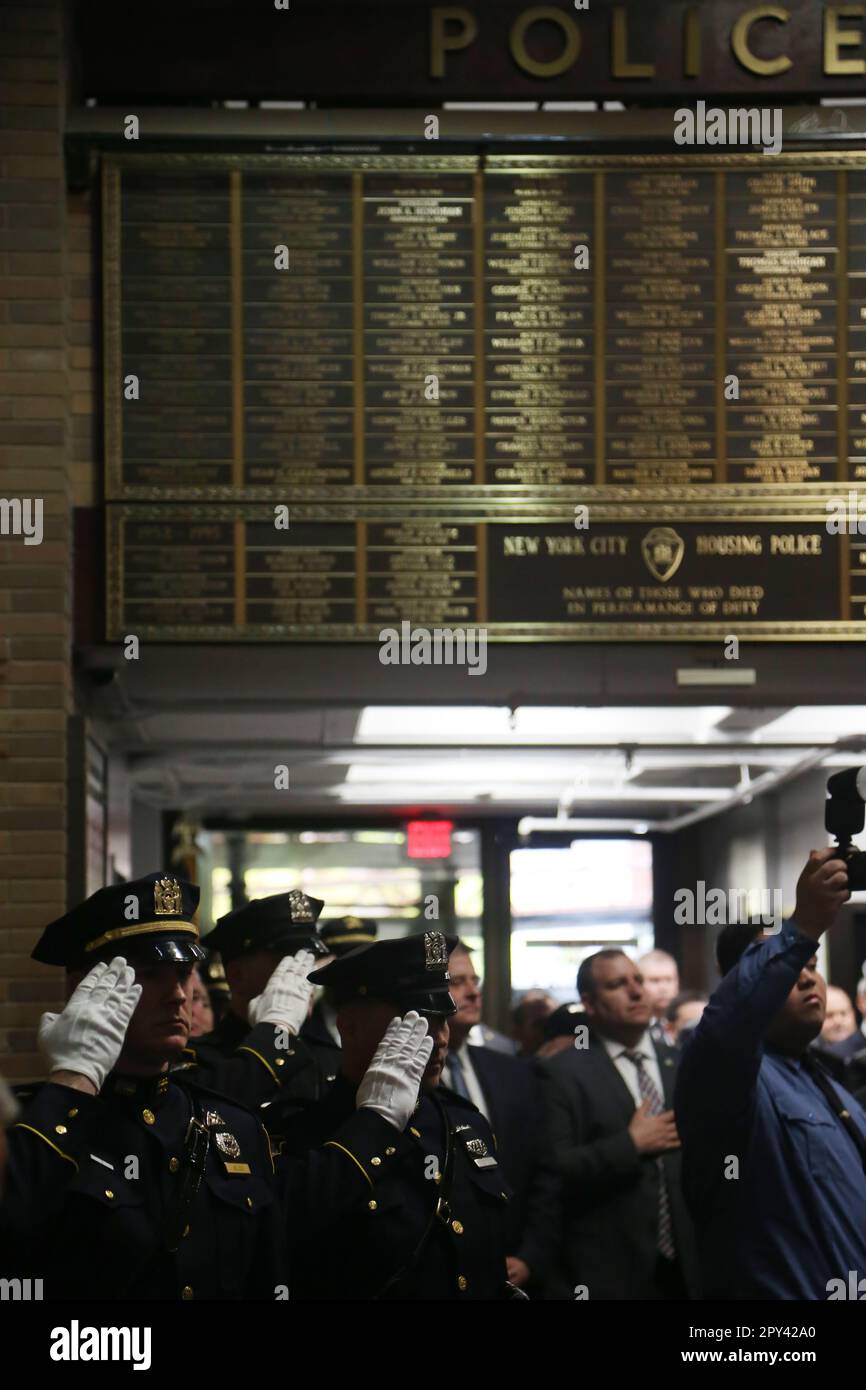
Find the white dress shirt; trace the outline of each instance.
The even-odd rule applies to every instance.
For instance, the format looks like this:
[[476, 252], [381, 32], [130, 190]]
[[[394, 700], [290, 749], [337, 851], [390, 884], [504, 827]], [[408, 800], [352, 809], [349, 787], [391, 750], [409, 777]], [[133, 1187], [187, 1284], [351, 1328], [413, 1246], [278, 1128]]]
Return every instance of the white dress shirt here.
[[640, 1053], [644, 1060], [644, 1068], [656, 1087], [664, 1105], [664, 1091], [658, 1059], [648, 1029], [634, 1047], [629, 1047], [605, 1037], [601, 1037], [601, 1041], [632, 1096], [637, 1108], [642, 1102], [638, 1082], [638, 1067], [625, 1056], [625, 1052]]
[[455, 1050], [462, 1065], [462, 1072], [469, 1095], [469, 1099], [484, 1116], [489, 1120], [489, 1113], [483, 1090], [471, 1061], [471, 1048], [465, 1040], [460, 1048], [449, 1051], [445, 1078], [446, 1084], [455, 1089], [450, 1073], [450, 1058]]

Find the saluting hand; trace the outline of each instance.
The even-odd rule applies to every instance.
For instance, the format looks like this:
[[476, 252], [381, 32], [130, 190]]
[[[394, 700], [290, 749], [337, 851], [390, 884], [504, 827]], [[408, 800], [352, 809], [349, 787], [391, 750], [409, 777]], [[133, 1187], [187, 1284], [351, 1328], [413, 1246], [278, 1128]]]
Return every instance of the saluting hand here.
[[135, 970], [121, 957], [116, 957], [109, 963], [101, 962], [95, 966], [78, 985], [60, 1014], [46, 1013], [42, 1015], [38, 1033], [39, 1044], [49, 1061], [49, 1078], [64, 1084], [73, 1084], [71, 1078], [84, 1076], [99, 1092], [108, 1073], [115, 1065], [122, 1049], [128, 1025], [143, 990], [135, 981]]
[[399, 1130], [404, 1130], [417, 1102], [420, 1083], [433, 1049], [433, 1039], [429, 1036], [427, 1021], [415, 1011], [409, 1011], [403, 1019], [395, 1018], [390, 1022], [358, 1089], [357, 1108], [371, 1108]]
[[297, 1035], [306, 1018], [314, 986], [305, 978], [314, 966], [313, 952], [299, 951], [296, 955], [284, 957], [275, 968], [263, 992], [250, 1001], [248, 1008], [248, 1017], [251, 1025], [268, 1022]]

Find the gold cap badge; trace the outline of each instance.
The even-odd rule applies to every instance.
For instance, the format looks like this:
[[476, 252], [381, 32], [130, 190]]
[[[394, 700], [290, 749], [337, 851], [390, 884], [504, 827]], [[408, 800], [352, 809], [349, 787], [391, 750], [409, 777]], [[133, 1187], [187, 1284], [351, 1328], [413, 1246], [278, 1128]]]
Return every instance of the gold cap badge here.
[[302, 891], [294, 890], [289, 893], [289, 906], [293, 923], [314, 923], [316, 918], [309, 899]]
[[447, 967], [448, 957], [444, 935], [440, 932], [433, 931], [424, 933], [425, 963], [425, 968], [429, 970], [440, 969]]
[[180, 915], [182, 911], [182, 896], [179, 883], [175, 879], [166, 877], [154, 882], [154, 909], [155, 915]]

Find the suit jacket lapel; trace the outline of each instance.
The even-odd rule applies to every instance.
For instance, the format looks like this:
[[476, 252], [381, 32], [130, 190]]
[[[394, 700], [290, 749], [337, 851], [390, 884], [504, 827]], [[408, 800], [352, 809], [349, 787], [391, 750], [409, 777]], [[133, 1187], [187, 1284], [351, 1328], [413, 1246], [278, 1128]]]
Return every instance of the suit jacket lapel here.
[[591, 1034], [588, 1058], [594, 1061], [598, 1073], [600, 1084], [616, 1098], [624, 1114], [630, 1119], [636, 1109], [633, 1097], [620, 1072], [600, 1038]]

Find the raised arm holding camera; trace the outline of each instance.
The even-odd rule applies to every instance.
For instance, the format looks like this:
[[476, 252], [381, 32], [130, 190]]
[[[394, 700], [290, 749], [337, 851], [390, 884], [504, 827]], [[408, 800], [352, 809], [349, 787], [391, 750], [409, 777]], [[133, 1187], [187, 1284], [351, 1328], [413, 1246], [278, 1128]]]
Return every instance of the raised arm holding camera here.
[[825, 1300], [854, 1271], [858, 1280], [866, 1271], [866, 1115], [850, 1094], [827, 1076], [808, 1049], [825, 1021], [826, 984], [817, 970], [816, 943], [832, 925], [849, 894], [848, 870], [836, 847], [812, 851], [798, 881], [795, 913], [778, 934], [762, 937], [760, 926], [726, 927], [717, 945], [722, 981], [711, 998], [682, 1061], [675, 1096], [675, 1112], [683, 1150], [683, 1188], [696, 1225], [707, 1298]]

